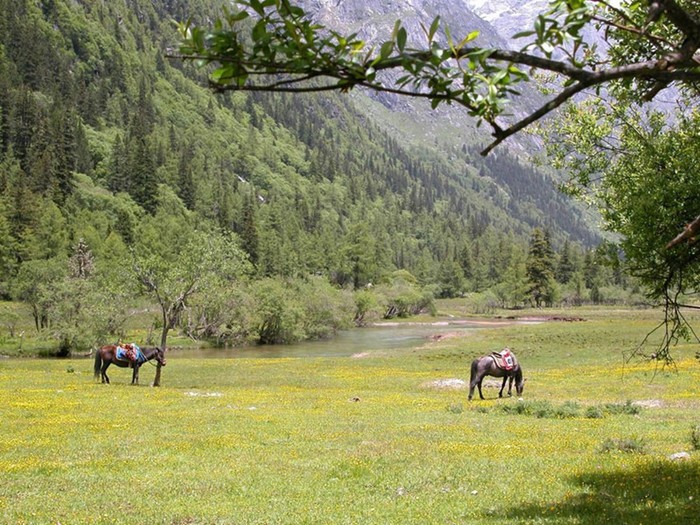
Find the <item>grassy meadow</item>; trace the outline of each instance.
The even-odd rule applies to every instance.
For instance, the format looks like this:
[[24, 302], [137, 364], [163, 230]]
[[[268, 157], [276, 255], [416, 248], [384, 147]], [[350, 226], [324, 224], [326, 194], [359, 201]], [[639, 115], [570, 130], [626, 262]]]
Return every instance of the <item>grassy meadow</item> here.
[[[700, 425], [700, 364], [694, 357], [699, 345], [683, 345], [675, 351], [675, 368], [623, 358], [661, 318], [657, 311], [571, 311], [587, 321], [516, 325], [430, 341], [418, 349], [366, 353], [360, 358], [195, 359], [169, 354], [160, 389], [147, 386], [155, 370], [146, 364], [141, 371], [142, 386], [131, 387], [129, 370], [109, 368], [112, 385], [94, 383], [90, 359], [57, 360], [26, 358], [0, 358], [0, 524], [512, 524], [697, 524], [700, 514], [700, 435], [693, 443], [693, 429]], [[486, 401], [467, 401], [466, 383], [472, 358], [507, 345], [516, 352], [526, 375], [524, 398], [497, 399], [497, 389], [485, 382]], [[674, 462], [667, 456], [684, 450], [691, 458]]]

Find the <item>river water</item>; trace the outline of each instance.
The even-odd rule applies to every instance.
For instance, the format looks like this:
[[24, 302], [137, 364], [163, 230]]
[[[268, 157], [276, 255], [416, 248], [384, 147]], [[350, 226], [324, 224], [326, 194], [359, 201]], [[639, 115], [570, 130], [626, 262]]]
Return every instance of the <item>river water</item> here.
[[340, 332], [332, 339], [316, 341], [307, 341], [289, 345], [259, 345], [229, 348], [181, 349], [173, 349], [168, 352], [168, 359], [181, 357], [252, 358], [268, 358], [291, 357], [297, 358], [318, 357], [345, 357], [365, 353], [384, 352], [396, 349], [404, 349], [421, 346], [432, 339], [449, 334], [463, 334], [486, 328], [495, 328], [524, 322], [509, 320], [500, 321], [488, 320], [488, 321], [471, 320], [431, 323], [386, 323], [375, 326], [355, 329]]

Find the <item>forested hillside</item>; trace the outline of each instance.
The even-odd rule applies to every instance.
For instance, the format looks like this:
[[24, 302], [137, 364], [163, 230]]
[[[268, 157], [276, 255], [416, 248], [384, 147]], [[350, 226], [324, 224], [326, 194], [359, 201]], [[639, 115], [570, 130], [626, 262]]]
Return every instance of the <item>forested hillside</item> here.
[[[468, 143], [448, 155], [400, 142], [355, 108], [353, 99], [328, 95], [300, 96], [210, 93], [204, 75], [192, 66], [166, 57], [177, 44], [172, 18], [207, 17], [218, 2], [173, 0], [0, 0], [0, 151], [0, 297], [30, 303], [39, 330], [65, 325], [55, 335], [67, 346], [77, 346], [81, 310], [99, 294], [105, 320], [95, 334], [118, 334], [126, 314], [117, 315], [139, 291], [149, 292], [144, 280], [128, 276], [140, 255], [152, 252], [173, 266], [186, 240], [204, 231], [208, 238], [232, 238], [248, 260], [228, 282], [247, 287], [234, 306], [225, 287], [215, 300], [227, 305], [213, 313], [214, 293], [197, 308], [193, 301], [172, 321], [194, 336], [275, 341], [323, 335], [322, 330], [307, 327], [286, 337], [263, 336], [263, 320], [242, 319], [240, 302], [287, 290], [300, 291], [312, 275], [316, 288], [340, 295], [382, 284], [389, 291], [405, 285], [417, 294], [409, 303], [418, 310], [435, 297], [502, 289], [498, 296], [504, 305], [518, 306], [528, 299], [524, 264], [533, 242], [533, 228], [546, 229], [546, 239], [559, 254], [550, 253], [552, 272], [565, 258], [591, 287], [597, 266], [593, 251], [596, 235], [564, 197], [553, 196], [550, 180], [504, 151], [483, 162]], [[375, 302], [344, 306], [361, 323], [369, 303], [384, 313], [408, 311], [396, 306], [396, 292], [387, 291]], [[517, 276], [520, 292], [503, 292], [503, 285]], [[66, 305], [67, 298], [80, 296], [79, 304]], [[80, 279], [95, 282], [83, 289]], [[89, 308], [94, 321], [98, 310]]]

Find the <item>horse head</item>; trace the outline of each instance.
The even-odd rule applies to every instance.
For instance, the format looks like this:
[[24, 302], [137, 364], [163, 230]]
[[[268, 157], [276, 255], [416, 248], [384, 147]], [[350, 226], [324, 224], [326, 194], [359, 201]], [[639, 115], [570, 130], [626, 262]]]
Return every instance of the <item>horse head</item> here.
[[166, 364], [165, 354], [165, 350], [160, 348], [161, 347], [156, 347], [154, 357], [160, 366], [165, 366]]
[[525, 379], [524, 381], [522, 370], [518, 364], [515, 374], [516, 391], [518, 396], [522, 396], [522, 394], [524, 389], [524, 385]]

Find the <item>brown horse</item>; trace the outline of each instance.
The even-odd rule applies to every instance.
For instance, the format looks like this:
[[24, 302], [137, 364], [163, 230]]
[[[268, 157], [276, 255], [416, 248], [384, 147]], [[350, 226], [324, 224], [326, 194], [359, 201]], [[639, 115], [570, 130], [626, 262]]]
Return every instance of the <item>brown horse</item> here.
[[96, 379], [101, 375], [102, 383], [111, 383], [106, 373], [107, 368], [112, 364], [124, 368], [133, 367], [132, 384], [138, 384], [139, 370], [142, 364], [153, 359], [155, 359], [161, 366], [165, 366], [166, 362], [163, 349], [156, 347], [149, 347], [141, 348], [141, 352], [136, 361], [125, 360], [117, 358], [117, 345], [107, 345], [102, 347], [97, 351], [95, 356], [94, 373]]
[[498, 366], [496, 358], [491, 355], [483, 356], [474, 360], [471, 365], [470, 386], [468, 399], [471, 400], [473, 396], [475, 388], [478, 387], [480, 398], [484, 399], [482, 392], [482, 384], [483, 378], [487, 375], [497, 377], [503, 377], [503, 382], [499, 394], [499, 398], [502, 397], [503, 391], [506, 383], [509, 379], [508, 397], [512, 395], [512, 388], [513, 382], [515, 379], [517, 395], [522, 395], [524, 383], [522, 370], [514, 355], [509, 351], [510, 354], [513, 358], [513, 366], [509, 369], [505, 369]]

